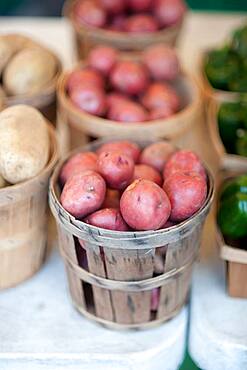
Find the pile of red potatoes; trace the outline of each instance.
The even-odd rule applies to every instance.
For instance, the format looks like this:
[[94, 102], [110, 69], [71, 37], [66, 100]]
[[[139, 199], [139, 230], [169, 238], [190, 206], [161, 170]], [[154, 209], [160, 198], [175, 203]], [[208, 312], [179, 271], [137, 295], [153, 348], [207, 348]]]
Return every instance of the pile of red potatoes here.
[[186, 10], [186, 6], [184, 0], [79, 0], [74, 7], [74, 17], [78, 24], [83, 26], [87, 25], [88, 26], [107, 29], [120, 32], [143, 33], [150, 32], [154, 32], [180, 23]]
[[96, 227], [117, 231], [138, 231], [163, 229], [177, 224], [189, 218], [203, 206], [207, 193], [207, 176], [203, 164], [194, 152], [187, 150], [177, 150], [173, 145], [166, 141], [155, 142], [142, 149], [134, 142], [127, 140], [120, 140], [103, 144], [94, 152], [79, 152], [68, 159], [63, 166], [60, 173], [60, 181], [62, 188], [60, 201], [63, 207], [74, 217]]
[[154, 120], [168, 118], [180, 110], [182, 106], [181, 97], [174, 86], [173, 82], [177, 79], [180, 74], [180, 64], [175, 50], [162, 44], [158, 44], [147, 48], [140, 56], [138, 60], [122, 59], [120, 52], [113, 48], [108, 46], [98, 46], [91, 50], [86, 61], [86, 66], [76, 69], [69, 74], [67, 81], [67, 93], [72, 103], [79, 109], [93, 115], [106, 118], [110, 120], [122, 122], [126, 124], [134, 122], [146, 122]]

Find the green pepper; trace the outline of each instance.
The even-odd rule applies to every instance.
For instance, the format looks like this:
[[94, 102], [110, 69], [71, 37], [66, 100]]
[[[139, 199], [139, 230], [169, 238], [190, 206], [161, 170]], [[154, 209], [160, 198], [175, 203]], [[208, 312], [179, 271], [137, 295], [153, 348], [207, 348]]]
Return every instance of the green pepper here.
[[229, 198], [233, 195], [239, 192], [245, 194], [247, 194], [247, 174], [245, 175], [239, 176], [226, 182], [222, 188], [220, 197], [220, 201], [223, 201]]
[[229, 102], [227, 103], [222, 103], [219, 110], [218, 115], [218, 122], [219, 132], [223, 143], [227, 151], [231, 153], [235, 153], [236, 147], [235, 149], [235, 144], [238, 137], [237, 132], [242, 126], [242, 121], [241, 104], [238, 102]]
[[243, 59], [247, 58], [247, 25], [243, 27], [236, 30], [233, 35], [232, 42], [232, 49], [240, 55]]
[[229, 81], [228, 86], [230, 91], [243, 93], [247, 93], [247, 76], [246, 71], [245, 73], [241, 73], [237, 76], [233, 76]]
[[241, 238], [247, 235], [247, 194], [239, 192], [226, 199], [221, 203], [219, 208], [217, 220], [218, 220], [218, 224], [223, 234], [231, 238], [236, 239]]
[[237, 139], [236, 144], [236, 154], [240, 155], [241, 156], [247, 157], [247, 132], [243, 130], [240, 130], [244, 133]]
[[229, 49], [225, 48], [219, 50], [215, 50], [209, 53], [207, 60], [205, 64], [205, 72], [210, 83], [214, 88], [225, 90], [229, 90], [229, 82], [239, 75], [239, 64], [240, 62], [238, 56], [234, 53], [232, 53]]

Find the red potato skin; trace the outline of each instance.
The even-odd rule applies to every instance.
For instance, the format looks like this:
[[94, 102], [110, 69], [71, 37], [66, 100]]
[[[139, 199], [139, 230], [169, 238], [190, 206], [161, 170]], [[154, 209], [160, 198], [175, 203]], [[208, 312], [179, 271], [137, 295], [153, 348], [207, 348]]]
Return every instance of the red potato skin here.
[[93, 171], [86, 171], [81, 173], [77, 173], [70, 177], [66, 183], [62, 191], [60, 200], [63, 207], [73, 216], [80, 219], [97, 210], [101, 207], [105, 198], [106, 189], [106, 185], [104, 179], [97, 173]]
[[164, 83], [155, 83], [151, 84], [145, 93], [142, 99], [142, 103], [147, 109], [152, 110], [156, 109], [163, 108], [166, 106], [170, 107], [172, 109], [173, 113], [178, 111], [180, 106], [180, 101], [179, 97], [174, 88], [167, 84], [163, 82]]
[[104, 89], [104, 80], [103, 78], [98, 71], [94, 70], [90, 68], [86, 68], [82, 69], [77, 69], [70, 73], [67, 80], [67, 88], [69, 93], [79, 86], [84, 86], [86, 85], [100, 88]]
[[133, 179], [135, 180], [140, 179], [144, 179], [149, 180], [155, 183], [160, 186], [162, 185], [162, 178], [160, 174], [157, 170], [150, 166], [145, 164], [137, 164], [139, 165], [135, 165], [134, 175]]
[[132, 228], [136, 230], [157, 230], [168, 220], [171, 210], [171, 205], [169, 199], [164, 191], [156, 184], [148, 180], [139, 179], [135, 181], [124, 191], [120, 200], [120, 209], [125, 222]]
[[201, 176], [194, 172], [176, 172], [168, 177], [165, 181], [163, 187], [170, 200], [171, 204], [171, 212], [170, 219], [171, 221], [180, 222], [189, 218], [190, 217], [201, 208], [206, 198], [207, 192], [207, 185], [205, 179]]
[[124, 29], [126, 32], [135, 33], [144, 33], [153, 32], [157, 31], [159, 27], [157, 21], [150, 15], [143, 14], [139, 14], [137, 15], [133, 15], [129, 17], [127, 17], [124, 25]]
[[135, 102], [129, 101], [121, 102], [120, 102], [114, 106], [114, 104], [109, 110], [107, 116], [108, 119], [115, 121], [127, 123], [135, 123], [148, 121], [149, 117], [149, 115], [147, 111], [143, 108], [141, 104]]
[[61, 184], [65, 184], [68, 179], [73, 175], [76, 173], [90, 170], [98, 172], [97, 171], [97, 158], [98, 158], [96, 154], [92, 152], [84, 152], [73, 155], [65, 164], [64, 164], [62, 168], [59, 176]]
[[177, 172], [194, 172], [198, 174], [203, 177], [204, 180], [206, 180], [206, 173], [202, 163], [201, 162], [199, 158], [194, 152], [187, 150], [179, 150], [172, 154], [168, 160], [167, 161], [164, 167], [163, 176], [165, 180], [167, 179], [173, 174]]
[[105, 10], [96, 2], [98, 1], [90, 0], [84, 0], [82, 1], [78, 1], [75, 6], [74, 10], [74, 14], [75, 18], [79, 24], [88, 24], [89, 26], [98, 27], [103, 27], [106, 23], [107, 19], [107, 15]]
[[175, 150], [174, 146], [170, 143], [165, 141], [159, 141], [161, 142], [156, 142], [146, 147], [142, 152], [140, 156], [139, 161], [141, 164], [145, 164], [151, 166], [157, 170], [158, 171], [162, 173], [165, 164], [168, 159]]
[[84, 221], [85, 222], [96, 227], [116, 231], [127, 231], [130, 229], [129, 228], [125, 221], [124, 221], [120, 212], [118, 209], [110, 208], [106, 208], [97, 211], [88, 216], [87, 217]]
[[124, 26], [126, 18], [126, 16], [121, 14], [114, 16], [110, 25], [110, 26], [107, 28], [111, 30], [120, 32], [124, 30]]
[[159, 45], [154, 45], [146, 49], [143, 54], [142, 59], [144, 63], [150, 72], [151, 76], [156, 80], [163, 80], [171, 81], [175, 80], [178, 75], [180, 71], [180, 66], [178, 58], [176, 53], [174, 49], [168, 46], [161, 44], [157, 44]]
[[174, 114], [174, 112], [171, 107], [167, 105], [168, 106], [159, 107], [161, 108], [156, 108], [150, 111], [149, 118], [151, 121], [154, 120], [164, 119], [168, 118]]
[[110, 72], [115, 64], [117, 60], [118, 54], [117, 50], [111, 47], [107, 46], [100, 46], [93, 48], [90, 52], [88, 56], [88, 62], [90, 66], [100, 72], [105, 76], [109, 75]]
[[146, 11], [150, 9], [152, 4], [152, 0], [128, 0], [128, 5], [132, 11], [133, 10], [135, 12], [142, 12]]
[[119, 209], [120, 205], [120, 192], [117, 190], [115, 190], [107, 188], [105, 198], [103, 204], [102, 203], [102, 208], [114, 208]]
[[109, 109], [110, 109], [114, 108], [120, 104], [127, 102], [131, 102], [131, 100], [125, 95], [118, 93], [114, 93], [114, 92], [107, 95], [107, 105]]
[[98, 159], [97, 164], [99, 172], [105, 180], [108, 186], [113, 189], [120, 190], [125, 189], [129, 185], [132, 180], [134, 173], [134, 162], [132, 158], [121, 151], [107, 151], [100, 153]]
[[166, 27], [174, 25], [180, 23], [184, 15], [186, 10], [186, 6], [184, 1], [182, 0], [155, 0], [154, 14], [159, 21], [162, 27]]
[[87, 86], [79, 86], [76, 88], [74, 88], [70, 94], [70, 98], [72, 102], [75, 106], [81, 110], [93, 115], [99, 116], [103, 116], [105, 113], [107, 108], [106, 105], [106, 97], [104, 91], [98, 88], [99, 87]]
[[116, 14], [120, 13], [124, 11], [126, 7], [126, 1], [124, 0], [99, 0], [100, 5], [104, 8], [105, 11], [112, 14]]
[[148, 85], [149, 77], [147, 71], [144, 66], [140, 63], [132, 61], [124, 60], [126, 61], [121, 61], [117, 62], [111, 73], [110, 78], [111, 83], [114, 88], [119, 91], [126, 94], [132, 95], [136, 95], [144, 91]]
[[138, 161], [141, 151], [140, 147], [135, 143], [127, 140], [118, 140], [118, 141], [106, 143], [101, 146], [97, 151], [98, 156], [99, 155], [103, 152], [110, 151], [121, 151], [122, 153], [131, 157], [135, 163]]

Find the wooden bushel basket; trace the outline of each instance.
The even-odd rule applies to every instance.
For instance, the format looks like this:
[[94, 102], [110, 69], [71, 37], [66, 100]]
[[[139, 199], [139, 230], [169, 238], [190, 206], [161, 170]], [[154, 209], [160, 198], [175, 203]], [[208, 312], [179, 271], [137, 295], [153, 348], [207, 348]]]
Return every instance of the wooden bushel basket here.
[[238, 101], [240, 98], [242, 94], [241, 93], [229, 91], [221, 90], [214, 88], [210, 83], [205, 72], [204, 66], [207, 55], [210, 50], [207, 50], [202, 53], [200, 62], [201, 78], [200, 80], [201, 88], [205, 97], [206, 97], [208, 102], [212, 101], [220, 103], [223, 102], [231, 102]]
[[[59, 245], [66, 269], [72, 302], [79, 311], [86, 317], [112, 328], [147, 328], [161, 323], [175, 316], [183, 306], [186, 301], [190, 286], [193, 264], [197, 258], [203, 224], [210, 207], [213, 195], [213, 183], [212, 176], [208, 172], [208, 193], [203, 207], [194, 216], [178, 225], [163, 230], [139, 232], [115, 232], [95, 227], [77, 220], [64, 210], [59, 201], [60, 193], [58, 178], [61, 167], [68, 157], [57, 166], [50, 182], [49, 199], [51, 209], [57, 223], [59, 238]], [[95, 150], [103, 143], [110, 139], [96, 141], [74, 152]], [[158, 293], [159, 299], [154, 310], [151, 303], [154, 292]], [[135, 141], [143, 147], [154, 141]]]
[[24, 104], [32, 106], [36, 108], [53, 124], [55, 124], [56, 116], [56, 86], [59, 75], [60, 76], [62, 69], [62, 65], [59, 59], [51, 50], [47, 49], [42, 45], [22, 35], [14, 34], [6, 34], [5, 38], [8, 40], [9, 39], [16, 41], [17, 44], [22, 45], [26, 47], [33, 46], [41, 47], [52, 55], [56, 61], [57, 69], [56, 73], [52, 79], [44, 86], [40, 92], [33, 94], [23, 94], [19, 95], [7, 96], [4, 100], [4, 104], [5, 108], [11, 106], [20, 104]]
[[48, 184], [49, 178], [58, 158], [57, 145], [53, 127], [49, 123], [50, 149], [50, 156], [49, 161], [46, 166], [38, 175], [31, 179], [22, 183], [15, 185], [11, 185], [4, 188], [0, 189], [0, 221], [1, 225], [0, 232], [0, 290], [6, 288], [14, 286], [30, 277], [39, 270], [44, 260], [46, 252], [47, 234], [47, 204]]
[[[68, 97], [66, 89], [66, 83], [70, 72], [64, 72], [59, 79], [57, 89], [58, 115], [57, 122], [58, 134], [64, 144], [63, 152], [71, 148], [75, 148], [84, 145], [87, 140], [91, 137], [96, 138], [111, 136], [127, 136], [133, 138], [140, 138], [147, 139], [151, 137], [164, 138], [171, 140], [173, 143], [181, 147], [190, 147], [194, 150], [200, 150], [200, 144], [198, 139], [201, 135], [201, 123], [202, 101], [198, 86], [192, 76], [184, 72], [177, 78], [173, 85], [182, 98], [182, 109], [170, 117], [163, 119], [155, 120], [148, 122], [130, 123], [118, 122], [95, 116], [82, 111], [75, 107]], [[132, 58], [134, 57], [125, 53], [122, 58]], [[79, 64], [83, 66], [86, 64]]]
[[105, 45], [111, 46], [123, 51], [140, 51], [151, 45], [161, 43], [174, 46], [177, 40], [183, 25], [183, 19], [179, 24], [165, 28], [165, 29], [150, 33], [137, 34], [104, 29], [87, 26], [78, 25], [73, 14], [73, 10], [77, 0], [67, 0], [64, 6], [63, 13], [70, 21], [74, 31], [78, 55], [79, 59], [84, 59], [92, 48], [98, 45], [104, 44]]
[[241, 155], [231, 154], [227, 153], [225, 148], [222, 142], [219, 132], [217, 119], [220, 102], [211, 101], [208, 106], [207, 111], [207, 122], [208, 128], [212, 143], [216, 151], [218, 157], [219, 163], [219, 168], [224, 170], [233, 171], [237, 171], [242, 172], [247, 171], [247, 157], [239, 156]]

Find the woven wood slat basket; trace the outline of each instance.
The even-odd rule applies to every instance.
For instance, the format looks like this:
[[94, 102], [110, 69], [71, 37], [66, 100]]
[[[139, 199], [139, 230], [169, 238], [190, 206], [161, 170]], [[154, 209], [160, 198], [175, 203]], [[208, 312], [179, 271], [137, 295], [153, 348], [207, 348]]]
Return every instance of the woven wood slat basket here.
[[[60, 141], [64, 143], [62, 148], [64, 153], [71, 148], [73, 149], [83, 145], [91, 138], [98, 138], [110, 136], [123, 136], [143, 138], [144, 139], [152, 137], [156, 137], [169, 139], [175, 144], [181, 147], [190, 147], [194, 150], [200, 150], [200, 143], [198, 139], [201, 135], [201, 127], [202, 101], [198, 86], [192, 76], [187, 73], [183, 72], [174, 84], [174, 86], [182, 98], [182, 109], [178, 112], [167, 119], [163, 119], [135, 124], [136, 123], [127, 124], [98, 117], [92, 115], [82, 111], [75, 107], [68, 97], [66, 89], [66, 83], [70, 72], [65, 72], [60, 77], [58, 82], [57, 91], [58, 111], [57, 128]], [[133, 56], [124, 54], [122, 58], [133, 58]], [[79, 66], [86, 66], [82, 62]]]
[[0, 189], [0, 221], [1, 225], [0, 232], [0, 290], [6, 288], [14, 286], [30, 277], [40, 269], [45, 257], [47, 238], [47, 202], [48, 184], [49, 178], [58, 158], [57, 144], [53, 127], [49, 123], [49, 130], [51, 147], [50, 152], [50, 158], [45, 168], [35, 177], [25, 182]]
[[173, 46], [175, 45], [181, 31], [184, 19], [178, 24], [156, 32], [141, 34], [129, 34], [125, 32], [120, 32], [87, 26], [78, 25], [73, 14], [73, 9], [77, 0], [66, 0], [63, 11], [64, 16], [69, 19], [73, 27], [77, 48], [77, 52], [79, 59], [83, 59], [87, 57], [89, 51], [94, 47], [102, 44], [111, 46], [123, 51], [140, 51], [151, 45], [161, 43]]
[[207, 121], [208, 129], [212, 143], [216, 151], [219, 163], [219, 170], [235, 171], [242, 172], [247, 171], [247, 158], [239, 155], [226, 153], [227, 152], [223, 144], [219, 133], [218, 124], [218, 120], [217, 120], [220, 103], [215, 101], [210, 101], [207, 110]]
[[[72, 302], [83, 315], [106, 326], [117, 329], [144, 328], [154, 326], [169, 319], [178, 313], [185, 303], [190, 287], [192, 269], [198, 253], [203, 223], [211, 205], [213, 193], [213, 179], [208, 173], [208, 182], [209, 186], [208, 195], [204, 205], [193, 217], [177, 226], [163, 230], [143, 232], [114, 232], [94, 227], [77, 220], [66, 212], [59, 202], [60, 192], [58, 184], [58, 175], [64, 161], [62, 161], [55, 171], [51, 179], [49, 195], [50, 207], [57, 223], [58, 229], [60, 250], [66, 267]], [[103, 139], [91, 143], [75, 152], [94, 150], [109, 139]], [[151, 305], [152, 296], [158, 287], [159, 301], [155, 311]], [[134, 140], [143, 147], [153, 141]]]
[[[49, 52], [54, 58], [56, 62], [57, 68], [56, 73], [52, 79], [40, 92], [33, 94], [27, 94], [8, 96], [4, 99], [4, 104], [5, 108], [13, 105], [24, 104], [32, 106], [40, 110], [43, 115], [51, 122], [55, 125], [56, 117], [56, 86], [58, 78], [61, 73], [62, 69], [62, 65], [60, 60], [51, 50], [47, 49], [42, 45], [42, 48]], [[20, 50], [22, 46], [27, 47], [31, 47], [35, 46], [37, 47], [41, 47], [39, 43], [22, 35], [16, 34], [7, 34], [3, 36], [8, 40], [11, 40], [12, 44], [14, 42], [18, 45], [18, 49], [16, 51]]]

